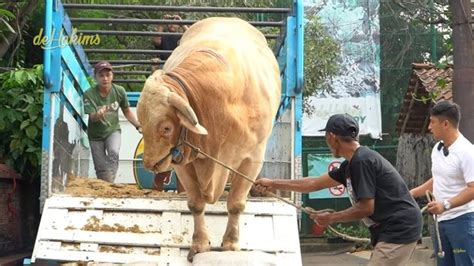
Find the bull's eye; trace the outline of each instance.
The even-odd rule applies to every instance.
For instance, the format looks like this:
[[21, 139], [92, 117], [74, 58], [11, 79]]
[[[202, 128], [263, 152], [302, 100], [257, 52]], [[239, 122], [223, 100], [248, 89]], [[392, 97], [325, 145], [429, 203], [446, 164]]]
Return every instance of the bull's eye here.
[[166, 121], [166, 122], [161, 123], [158, 128], [158, 131], [161, 136], [166, 138], [171, 136], [171, 135], [173, 131], [173, 126], [170, 122]]

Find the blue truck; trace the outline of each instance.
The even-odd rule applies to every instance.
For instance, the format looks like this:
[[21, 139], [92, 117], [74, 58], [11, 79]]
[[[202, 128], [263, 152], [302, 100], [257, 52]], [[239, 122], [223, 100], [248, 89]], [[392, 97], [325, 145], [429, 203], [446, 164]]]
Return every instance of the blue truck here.
[[[159, 198], [145, 197], [133, 198], [121, 197], [113, 198], [69, 195], [64, 193], [69, 178], [77, 177], [95, 177], [86, 133], [88, 118], [84, 111], [82, 98], [85, 91], [91, 87], [92, 64], [87, 55], [94, 52], [115, 53], [114, 49], [84, 48], [81, 43], [100, 45], [100, 34], [121, 34], [108, 31], [77, 31], [72, 23], [91, 22], [164, 24], [166, 20], [105, 18], [70, 18], [67, 11], [77, 9], [136, 10], [190, 12], [218, 12], [281, 13], [285, 18], [277, 22], [250, 22], [256, 25], [277, 25], [281, 32], [274, 37], [274, 51], [280, 66], [282, 85], [282, 96], [279, 110], [275, 118], [272, 136], [267, 148], [261, 176], [274, 177], [300, 178], [302, 174], [302, 140], [301, 135], [303, 72], [303, 0], [294, 0], [289, 8], [242, 8], [155, 6], [132, 5], [64, 4], [59, 0], [45, 0], [45, 25], [42, 40], [44, 51], [44, 93], [41, 192], [40, 201], [42, 216], [33, 254], [32, 260], [77, 261], [89, 261], [115, 263], [152, 262], [173, 265], [188, 265], [186, 255], [189, 248], [192, 229], [191, 217], [184, 197], [169, 197]], [[244, 251], [260, 251], [272, 255], [279, 265], [297, 265], [301, 263], [298, 235], [298, 214], [294, 208], [276, 200], [250, 197], [241, 226], [242, 246]], [[148, 189], [151, 174], [141, 169], [139, 151], [141, 136], [124, 123], [122, 127], [122, 150], [132, 155], [121, 155], [119, 174], [123, 178], [120, 183], [135, 183]], [[225, 226], [226, 211], [225, 202], [219, 202], [205, 210], [212, 221], [207, 224], [216, 224], [214, 245]], [[141, 92], [127, 92], [132, 109], [136, 104]], [[292, 200], [299, 203], [301, 199], [299, 194], [287, 194]], [[130, 63], [124, 61], [111, 62], [115, 65]], [[137, 50], [138, 53], [154, 53], [147, 50]], [[148, 33], [127, 32], [129, 34], [144, 35]], [[257, 233], [261, 235], [258, 239], [254, 237]], [[193, 20], [182, 22], [192, 24]]]

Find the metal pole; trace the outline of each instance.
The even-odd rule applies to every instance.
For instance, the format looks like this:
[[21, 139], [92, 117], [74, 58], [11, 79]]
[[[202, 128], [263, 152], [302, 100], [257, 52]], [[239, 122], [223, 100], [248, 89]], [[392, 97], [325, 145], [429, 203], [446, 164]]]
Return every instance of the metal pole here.
[[[149, 32], [141, 31], [122, 31], [116, 30], [118, 31], [112, 30], [78, 30], [78, 33], [81, 33], [85, 35], [96, 35], [94, 34], [103, 35], [112, 35], [139, 36], [179, 36], [183, 35], [183, 33], [175, 32], [165, 32], [147, 31]], [[281, 35], [275, 34], [265, 34], [264, 36], [268, 39], [275, 39], [279, 37]]]
[[115, 70], [113, 71], [114, 75], [150, 75], [151, 73], [151, 71], [117, 71]]
[[[108, 62], [112, 64], [115, 67], [119, 67], [118, 65], [122, 64], [125, 65], [139, 65], [158, 64], [164, 64], [165, 61], [161, 60], [157, 61], [159, 62], [154, 62], [150, 60], [108, 60]], [[98, 60], [93, 60], [89, 61], [92, 65], [93, 65], [100, 61]], [[121, 67], [125, 67], [123, 66], [119, 66]]]
[[[112, 24], [116, 23], [139, 24], [145, 25], [146, 24], [166, 24], [185, 25], [189, 25], [194, 24], [198, 20], [178, 20], [156, 19], [147, 19], [125, 18], [70, 18], [71, 22], [76, 23], [112, 23]], [[284, 25], [284, 23], [280, 21], [278, 22], [266, 21], [262, 22], [256, 21], [250, 21], [249, 23], [254, 26], [267, 27], [280, 27]]]
[[[432, 24], [431, 23], [430, 28], [431, 33], [432, 41], [431, 62], [436, 63], [438, 59], [437, 52], [437, 31], [434, 24]], [[433, 18], [434, 16], [434, 5], [433, 0], [430, 0], [430, 17]]]
[[159, 50], [139, 49], [104, 49], [94, 48], [90, 48], [88, 49], [84, 49], [85, 52], [90, 53], [104, 53], [125, 54], [157, 54], [155, 55], [162, 54], [171, 54], [173, 50]]
[[68, 9], [86, 9], [109, 10], [132, 11], [142, 11], [175, 12], [210, 12], [233, 13], [275, 13], [286, 14], [292, 11], [290, 8], [270, 8], [248, 7], [213, 7], [191, 6], [165, 6], [143, 5], [131, 5], [109, 4], [80, 4], [66, 3], [62, 5]]
[[[47, 88], [51, 88], [52, 84], [51, 83], [50, 71], [51, 65], [51, 42], [46, 42], [44, 49], [43, 48], [44, 54], [44, 66], [43, 70], [44, 72], [44, 83], [46, 87]], [[51, 38], [52, 34], [52, 21], [53, 5], [53, 1], [51, 0], [47, 0], [45, 4], [45, 17], [44, 36], [46, 36], [46, 38]]]
[[144, 84], [145, 82], [144, 78], [143, 80], [132, 79], [128, 80], [122, 79], [114, 79], [113, 82], [116, 83], [140, 83]]

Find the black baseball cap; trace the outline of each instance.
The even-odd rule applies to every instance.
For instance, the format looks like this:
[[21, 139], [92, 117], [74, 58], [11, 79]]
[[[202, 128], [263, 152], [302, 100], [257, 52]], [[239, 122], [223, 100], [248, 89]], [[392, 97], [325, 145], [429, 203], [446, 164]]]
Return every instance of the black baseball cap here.
[[113, 69], [111, 64], [107, 61], [98, 61], [94, 67], [94, 74], [96, 74], [105, 69], [111, 70], [112, 71]]
[[359, 131], [359, 127], [357, 121], [351, 116], [347, 114], [336, 114], [331, 116], [328, 120], [325, 128], [318, 131], [325, 131], [334, 133], [336, 135], [343, 136], [347, 136], [355, 138], [358, 136]]

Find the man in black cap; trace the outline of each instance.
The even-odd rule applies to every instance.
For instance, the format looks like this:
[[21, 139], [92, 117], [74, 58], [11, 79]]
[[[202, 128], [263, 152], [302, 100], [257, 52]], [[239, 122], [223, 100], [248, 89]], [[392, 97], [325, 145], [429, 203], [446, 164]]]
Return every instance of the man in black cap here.
[[113, 183], [118, 169], [119, 157], [119, 152], [121, 144], [121, 131], [119, 121], [118, 109], [121, 108], [124, 115], [131, 124], [139, 131], [141, 130], [140, 124], [135, 115], [130, 108], [125, 89], [123, 87], [113, 84], [113, 69], [111, 64], [106, 61], [99, 61], [94, 68], [94, 75], [97, 82], [96, 86], [89, 89], [84, 93], [84, 110], [89, 116], [87, 131], [93, 160], [97, 178]]
[[368, 226], [371, 233], [371, 241], [374, 247], [369, 265], [406, 265], [421, 235], [422, 225], [422, 217], [418, 206], [411, 195], [405, 182], [393, 166], [381, 155], [365, 146], [360, 146], [358, 139], [359, 127], [354, 118], [346, 114], [337, 114], [330, 117], [325, 128], [320, 131], [325, 131], [326, 143], [334, 156], [345, 158], [340, 167], [318, 177], [311, 177], [294, 180], [290, 180], [261, 178], [256, 181], [255, 189], [260, 192], [276, 190], [286, 190], [306, 193], [336, 186], [343, 184], [347, 189], [352, 207], [341, 211], [314, 214], [310, 216], [315, 222], [324, 227], [333, 223], [361, 220]]

